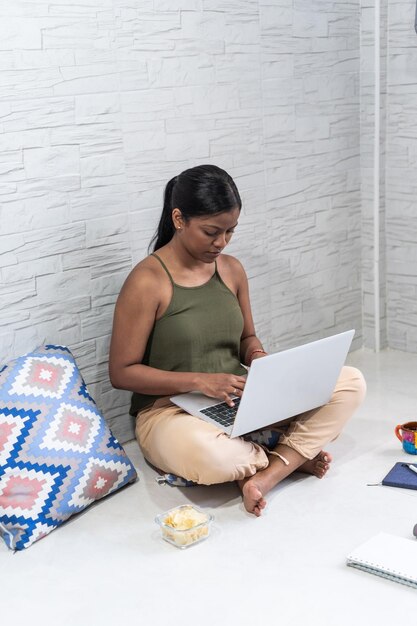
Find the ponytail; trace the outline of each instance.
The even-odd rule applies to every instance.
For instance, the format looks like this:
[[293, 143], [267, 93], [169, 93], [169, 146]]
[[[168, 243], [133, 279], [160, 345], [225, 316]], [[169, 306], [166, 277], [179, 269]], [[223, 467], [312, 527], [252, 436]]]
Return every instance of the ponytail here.
[[163, 210], [157, 230], [149, 246], [149, 250], [156, 251], [170, 242], [175, 234], [175, 229], [172, 219], [172, 208], [177, 208], [181, 211], [182, 219], [186, 222], [193, 218], [204, 217], [230, 211], [236, 208], [241, 209], [242, 203], [238, 190], [231, 176], [225, 171], [214, 165], [201, 165], [184, 171], [169, 181], [165, 188]]
[[173, 237], [175, 230], [172, 220], [172, 199], [173, 189], [177, 181], [177, 177], [174, 177], [167, 183], [164, 194], [164, 201], [162, 214], [155, 234], [150, 243], [149, 248], [156, 251], [168, 243]]

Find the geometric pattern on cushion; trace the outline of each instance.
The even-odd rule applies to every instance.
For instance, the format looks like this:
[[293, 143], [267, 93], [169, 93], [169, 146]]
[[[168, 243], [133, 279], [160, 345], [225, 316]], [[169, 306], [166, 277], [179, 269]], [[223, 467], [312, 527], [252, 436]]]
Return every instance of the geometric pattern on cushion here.
[[89, 393], [71, 352], [66, 346], [45, 345], [32, 352], [16, 359], [0, 368], [0, 534], [10, 549], [20, 550], [28, 547], [35, 541], [45, 536], [73, 515], [80, 512], [94, 502], [136, 480], [136, 470], [120, 444], [114, 437]]
[[270, 428], [252, 432], [244, 436], [245, 439], [251, 441], [267, 448], [271, 450], [276, 447], [280, 439], [281, 431], [276, 429], [272, 429]]

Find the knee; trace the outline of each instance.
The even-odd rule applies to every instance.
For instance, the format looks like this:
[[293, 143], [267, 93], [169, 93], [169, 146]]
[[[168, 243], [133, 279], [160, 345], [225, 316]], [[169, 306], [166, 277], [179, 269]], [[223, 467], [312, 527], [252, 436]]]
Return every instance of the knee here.
[[344, 389], [349, 392], [350, 398], [355, 407], [358, 407], [363, 401], [365, 397], [367, 388], [365, 379], [362, 373], [358, 368], [349, 366], [342, 367], [341, 377]]
[[233, 456], [227, 453], [226, 446], [221, 445], [221, 439], [224, 435], [220, 435], [213, 441], [209, 441], [205, 438], [196, 437], [187, 450], [187, 458], [184, 470], [187, 474], [186, 478], [199, 484], [208, 485], [232, 481], [236, 479], [236, 468], [233, 460]]
[[208, 485], [241, 480], [254, 474], [268, 465], [268, 459], [263, 449], [258, 445], [238, 437], [231, 439], [225, 434], [217, 431], [213, 433], [201, 432], [196, 434], [193, 438], [192, 446], [187, 446], [187, 455], [184, 459], [182, 476], [199, 484]]

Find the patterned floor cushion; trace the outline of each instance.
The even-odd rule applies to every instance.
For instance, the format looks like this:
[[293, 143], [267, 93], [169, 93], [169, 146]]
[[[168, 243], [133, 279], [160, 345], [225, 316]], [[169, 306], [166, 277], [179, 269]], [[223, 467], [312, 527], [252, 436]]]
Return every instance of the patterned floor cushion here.
[[118, 441], [114, 438], [88, 391], [70, 350], [65, 346], [45, 345], [36, 350], [0, 367], [0, 534], [10, 549], [21, 550], [52, 531], [70, 517], [86, 508], [93, 502], [136, 480], [137, 473]]

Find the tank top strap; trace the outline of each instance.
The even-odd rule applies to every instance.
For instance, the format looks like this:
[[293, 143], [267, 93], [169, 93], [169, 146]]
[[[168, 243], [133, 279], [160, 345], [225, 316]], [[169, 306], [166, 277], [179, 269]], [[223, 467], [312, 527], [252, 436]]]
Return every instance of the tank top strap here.
[[214, 275], [221, 284], [229, 291], [230, 291], [230, 289], [224, 282], [219, 272], [217, 262], [216, 260], [214, 261], [215, 265], [215, 271]]
[[154, 257], [158, 260], [168, 276], [172, 285], [174, 286], [174, 282], [172, 277], [167, 267], [160, 257], [155, 253], [153, 253], [150, 255]]
[[223, 281], [220, 275], [218, 268], [217, 262], [218, 261], [214, 260], [215, 267], [215, 271], [213, 275], [213, 279], [215, 277], [219, 282], [223, 284]]

